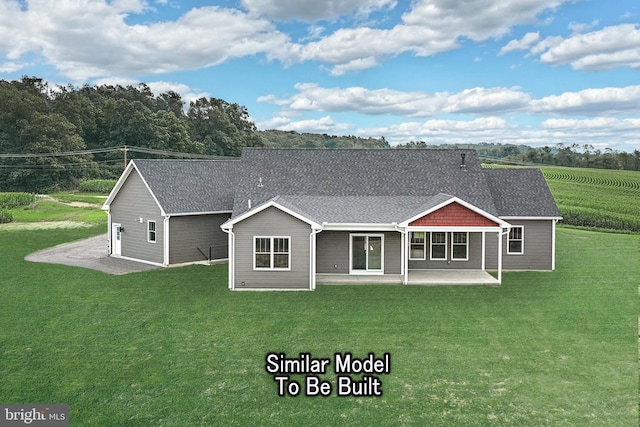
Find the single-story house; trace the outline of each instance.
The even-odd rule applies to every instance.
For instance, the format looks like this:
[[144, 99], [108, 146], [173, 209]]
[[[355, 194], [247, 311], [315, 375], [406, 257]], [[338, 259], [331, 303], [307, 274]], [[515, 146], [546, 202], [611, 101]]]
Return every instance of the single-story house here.
[[236, 176], [232, 216], [220, 227], [228, 234], [229, 288], [233, 290], [254, 289], [315, 289], [317, 280], [340, 281], [355, 277], [368, 277], [372, 281], [388, 278], [399, 283], [416, 283], [443, 272], [476, 272], [497, 271], [496, 285], [502, 282], [502, 270], [555, 270], [555, 226], [561, 216], [542, 174], [538, 169], [483, 169], [474, 150], [329, 149], [277, 149], [245, 148]]
[[138, 261], [160, 266], [166, 266], [224, 259], [228, 257], [227, 236], [219, 227], [231, 217], [233, 207], [235, 174], [240, 162], [236, 160], [131, 160], [102, 207], [108, 211], [108, 248], [110, 256]]

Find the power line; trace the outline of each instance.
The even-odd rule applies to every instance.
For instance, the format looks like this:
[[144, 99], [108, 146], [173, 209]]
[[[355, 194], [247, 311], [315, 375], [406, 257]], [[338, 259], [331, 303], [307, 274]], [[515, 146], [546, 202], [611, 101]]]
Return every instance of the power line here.
[[111, 147], [86, 150], [81, 150], [64, 152], [48, 153], [22, 153], [0, 154], [0, 158], [30, 158], [53, 157], [64, 157], [115, 152], [122, 152], [126, 153], [127, 151], [171, 157], [176, 157], [213, 160], [218, 159], [228, 159], [229, 157], [225, 156], [207, 155], [191, 153], [179, 152], [140, 147], [130, 146], [123, 146]]

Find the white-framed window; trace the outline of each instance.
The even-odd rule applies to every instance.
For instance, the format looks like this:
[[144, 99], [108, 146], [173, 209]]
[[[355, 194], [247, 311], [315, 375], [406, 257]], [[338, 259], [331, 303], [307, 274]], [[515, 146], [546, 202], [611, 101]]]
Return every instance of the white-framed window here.
[[430, 260], [447, 260], [447, 232], [431, 232], [430, 237]]
[[290, 237], [286, 236], [256, 236], [254, 239], [254, 270], [290, 270]]
[[150, 220], [148, 221], [147, 222], [147, 238], [148, 242], [152, 243], [156, 243], [156, 221]]
[[507, 254], [524, 254], [524, 226], [513, 226], [510, 230], [508, 237]]
[[410, 260], [426, 260], [426, 232], [410, 232]]
[[451, 243], [451, 260], [461, 260], [465, 261], [468, 260], [468, 232], [452, 232]]

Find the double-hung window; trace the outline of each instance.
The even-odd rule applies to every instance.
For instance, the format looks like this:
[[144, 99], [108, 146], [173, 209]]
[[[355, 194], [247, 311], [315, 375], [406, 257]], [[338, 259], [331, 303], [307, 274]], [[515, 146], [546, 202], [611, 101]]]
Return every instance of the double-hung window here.
[[156, 243], [156, 221], [151, 221], [150, 219], [147, 223], [147, 234], [148, 242], [152, 243]]
[[290, 270], [290, 237], [254, 237], [254, 270]]
[[426, 260], [426, 232], [412, 232], [410, 235], [410, 260]]
[[447, 232], [432, 232], [430, 242], [430, 260], [447, 260]]
[[451, 260], [468, 260], [468, 232], [452, 232], [451, 253]]
[[524, 254], [524, 226], [513, 226], [510, 230], [508, 238], [507, 253], [510, 254]]

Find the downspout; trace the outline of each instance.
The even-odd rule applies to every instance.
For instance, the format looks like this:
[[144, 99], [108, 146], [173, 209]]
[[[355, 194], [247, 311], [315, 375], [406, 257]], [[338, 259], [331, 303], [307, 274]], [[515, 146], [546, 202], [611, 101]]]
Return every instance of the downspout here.
[[170, 233], [169, 232], [169, 224], [170, 216], [166, 215], [164, 219], [163, 226], [163, 254], [164, 252], [163, 261], [164, 266], [169, 266], [169, 237]]
[[551, 254], [552, 252], [551, 269], [553, 271], [555, 271], [555, 267], [556, 239], [556, 225], [558, 221], [559, 220], [555, 219], [552, 222], [552, 249]]
[[312, 231], [310, 234], [310, 290], [315, 290], [316, 286], [316, 247], [317, 249], [316, 240], [316, 235], [322, 231], [322, 228], [318, 229], [313, 229], [312, 227]]
[[107, 254], [110, 256], [112, 253], [112, 219], [110, 211], [110, 207], [107, 212], [108, 218], [108, 243]]
[[228, 272], [229, 280], [228, 287], [230, 290], [234, 290], [234, 284], [235, 276], [234, 278], [235, 264], [235, 259], [234, 255], [235, 251], [235, 235], [232, 230], [232, 228], [227, 229], [221, 227], [222, 231], [228, 234], [228, 267], [229, 271]]

